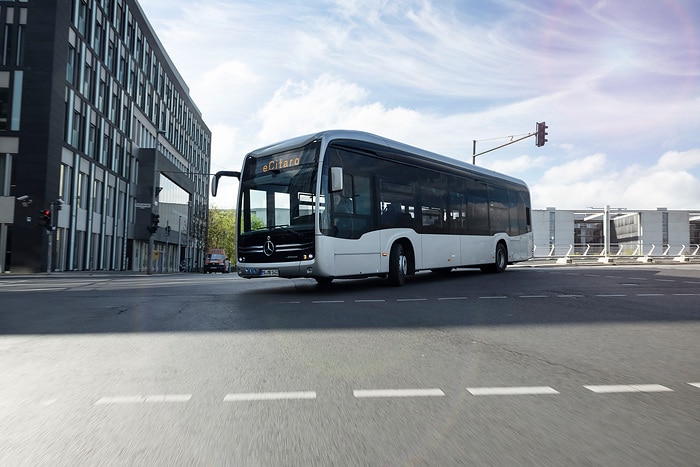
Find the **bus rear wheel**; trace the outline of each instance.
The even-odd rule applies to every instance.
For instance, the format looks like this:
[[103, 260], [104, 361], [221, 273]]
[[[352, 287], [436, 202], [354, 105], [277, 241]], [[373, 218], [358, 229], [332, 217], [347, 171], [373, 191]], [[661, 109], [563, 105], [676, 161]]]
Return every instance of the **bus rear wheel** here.
[[496, 246], [494, 257], [494, 262], [490, 264], [482, 266], [480, 269], [484, 272], [495, 273], [501, 273], [505, 271], [507, 266], [508, 260], [508, 256], [507, 249], [504, 243], [499, 242]]
[[403, 246], [399, 243], [395, 243], [392, 247], [390, 253], [389, 273], [388, 278], [390, 285], [399, 287], [404, 285], [408, 269], [408, 260], [404, 252]]

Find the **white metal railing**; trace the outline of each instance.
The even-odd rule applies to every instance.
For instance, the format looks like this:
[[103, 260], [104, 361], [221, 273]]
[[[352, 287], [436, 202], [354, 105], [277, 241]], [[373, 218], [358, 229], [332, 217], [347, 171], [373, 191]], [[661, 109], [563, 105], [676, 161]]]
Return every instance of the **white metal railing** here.
[[546, 254], [540, 255], [536, 244], [534, 248], [534, 258], [567, 259], [589, 259], [600, 258], [652, 260], [654, 258], [662, 259], [667, 258], [672, 258], [676, 261], [700, 260], [700, 244], [680, 245], [664, 244], [657, 249], [657, 244], [650, 244], [647, 248], [642, 244], [610, 244], [610, 251], [606, 256], [603, 244], [588, 244], [553, 244], [547, 246]]

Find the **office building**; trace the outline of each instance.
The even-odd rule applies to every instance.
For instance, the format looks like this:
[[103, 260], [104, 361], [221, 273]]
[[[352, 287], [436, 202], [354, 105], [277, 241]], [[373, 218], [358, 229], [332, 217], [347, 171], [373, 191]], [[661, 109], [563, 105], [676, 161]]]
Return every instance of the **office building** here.
[[608, 227], [606, 231], [604, 219], [606, 215], [605, 209], [558, 210], [552, 206], [542, 210], [533, 210], [533, 229], [536, 257], [571, 255], [596, 255], [603, 251], [607, 235], [610, 246], [609, 254], [628, 256], [671, 256], [696, 254], [700, 248], [700, 211], [671, 210], [664, 208], [653, 210], [636, 210], [624, 208], [608, 208]]
[[[0, 271], [21, 272], [100, 270], [148, 270], [150, 259], [153, 272], [178, 270], [181, 263], [189, 270], [202, 265], [207, 219], [211, 134], [189, 93], [189, 89], [168, 56], [136, 0], [53, 0], [0, 1], [0, 23], [3, 27], [0, 73]], [[156, 219], [159, 225], [152, 238], [154, 253], [149, 253], [149, 228]]]

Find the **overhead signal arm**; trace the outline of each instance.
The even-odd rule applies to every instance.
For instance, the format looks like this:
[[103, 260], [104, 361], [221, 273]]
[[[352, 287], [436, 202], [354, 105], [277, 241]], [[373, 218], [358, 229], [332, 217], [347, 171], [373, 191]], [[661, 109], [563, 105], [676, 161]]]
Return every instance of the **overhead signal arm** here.
[[479, 153], [476, 152], [476, 146], [477, 140], [473, 140], [473, 157], [472, 161], [475, 166], [476, 157], [496, 150], [536, 135], [536, 146], [539, 147], [543, 146], [547, 141], [546, 137], [548, 134], [546, 131], [548, 127], [545, 122], [536, 122], [536, 131], [516, 139], [513, 140], [514, 136], [510, 136], [511, 140], [504, 144]]

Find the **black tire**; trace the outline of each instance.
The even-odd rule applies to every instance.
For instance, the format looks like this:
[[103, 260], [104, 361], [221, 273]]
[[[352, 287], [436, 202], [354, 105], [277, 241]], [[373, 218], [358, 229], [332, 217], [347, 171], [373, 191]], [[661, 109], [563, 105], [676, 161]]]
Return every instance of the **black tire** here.
[[408, 269], [408, 260], [404, 252], [403, 246], [399, 243], [395, 243], [392, 247], [390, 253], [390, 261], [388, 278], [390, 285], [399, 287], [404, 285]]
[[334, 277], [316, 277], [315, 279], [319, 287], [329, 287], [333, 281]]
[[445, 268], [439, 268], [431, 269], [431, 272], [438, 275], [447, 275], [451, 272], [453, 268], [447, 267], [443, 267]]
[[497, 273], [501, 273], [505, 271], [508, 263], [508, 256], [507, 249], [504, 243], [499, 242], [496, 246], [493, 263], [481, 267], [482, 272]]

